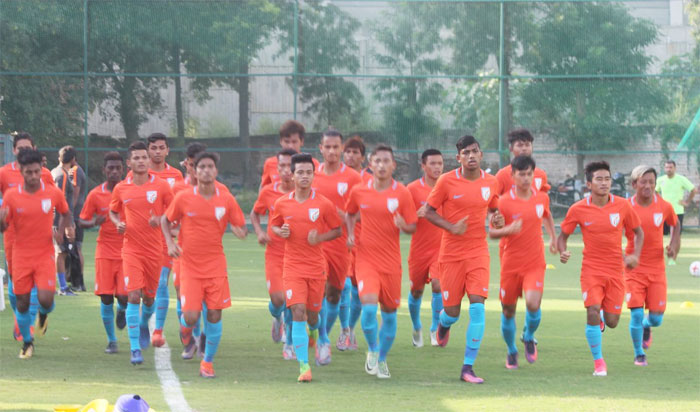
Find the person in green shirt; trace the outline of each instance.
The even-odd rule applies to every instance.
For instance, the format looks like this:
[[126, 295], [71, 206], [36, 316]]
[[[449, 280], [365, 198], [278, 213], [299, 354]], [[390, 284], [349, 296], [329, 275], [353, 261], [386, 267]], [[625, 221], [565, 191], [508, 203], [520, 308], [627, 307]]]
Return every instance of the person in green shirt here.
[[[672, 160], [667, 160], [664, 167], [666, 175], [658, 178], [656, 185], [656, 192], [660, 193], [662, 197], [672, 205], [678, 217], [682, 232], [683, 219], [685, 208], [691, 204], [696, 193], [696, 188], [690, 180], [680, 174], [676, 174], [676, 163]], [[669, 235], [669, 227], [664, 224], [664, 235]], [[686, 192], [690, 193], [686, 196]]]

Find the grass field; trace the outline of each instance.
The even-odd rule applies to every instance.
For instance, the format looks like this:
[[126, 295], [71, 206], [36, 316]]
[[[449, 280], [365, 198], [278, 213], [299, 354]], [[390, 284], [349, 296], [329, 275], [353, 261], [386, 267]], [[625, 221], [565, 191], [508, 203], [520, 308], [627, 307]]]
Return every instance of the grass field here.
[[[500, 306], [498, 300], [498, 259], [492, 259], [491, 297], [486, 304], [486, 331], [475, 369], [487, 382], [479, 387], [458, 381], [468, 317], [464, 309], [462, 318], [453, 328], [448, 348], [430, 348], [428, 336], [430, 298], [423, 300], [424, 338], [429, 345], [418, 350], [411, 346], [411, 324], [406, 305], [407, 279], [403, 287], [404, 300], [399, 311], [398, 335], [388, 360], [393, 378], [381, 382], [363, 371], [366, 345], [359, 333], [360, 351], [342, 353], [334, 350], [331, 366], [313, 368], [314, 382], [306, 385], [297, 384], [298, 363], [281, 360], [281, 345], [272, 343], [269, 336], [270, 323], [263, 270], [263, 251], [251, 236], [245, 241], [237, 241], [228, 233], [225, 239], [234, 307], [224, 312], [223, 338], [215, 362], [217, 378], [209, 381], [198, 377], [198, 361], [181, 361], [173, 290], [165, 336], [173, 347], [171, 361], [190, 406], [199, 411], [347, 411], [580, 410], [700, 410], [700, 279], [688, 275], [689, 262], [700, 259], [700, 237], [697, 232], [685, 234], [679, 264], [668, 268], [668, 309], [662, 327], [654, 331], [654, 345], [647, 351], [649, 367], [635, 367], [628, 329], [629, 313], [625, 309], [618, 328], [604, 332], [603, 348], [609, 374], [606, 378], [592, 377], [593, 363], [584, 335], [585, 313], [581, 303], [578, 276], [582, 244], [577, 235], [568, 242], [575, 255], [567, 266], [561, 265], [553, 255], [546, 258], [557, 267], [547, 273], [541, 326], [538, 332], [539, 362], [529, 366], [521, 355], [521, 369], [511, 372], [504, 368], [505, 346], [500, 335]], [[99, 312], [99, 299], [87, 292], [77, 297], [57, 297], [56, 311], [51, 315], [48, 335], [37, 340], [34, 358], [26, 362], [17, 358], [20, 345], [11, 338], [12, 315], [10, 309], [0, 313], [0, 410], [23, 411], [50, 410], [56, 404], [84, 403], [102, 397], [114, 402], [121, 393], [140, 393], [156, 411], [168, 410], [154, 366], [154, 348], [144, 351], [145, 364], [134, 368], [129, 362], [127, 331], [118, 331], [120, 354], [104, 355], [106, 340]], [[86, 278], [92, 288], [94, 232], [88, 232], [85, 240]], [[404, 237], [401, 241], [406, 257], [410, 238]], [[518, 329], [522, 327], [524, 310], [517, 314]], [[681, 308], [684, 301], [694, 302], [694, 308]], [[338, 333], [337, 322], [331, 338], [334, 343]], [[497, 256], [495, 243], [490, 244], [492, 256]]]

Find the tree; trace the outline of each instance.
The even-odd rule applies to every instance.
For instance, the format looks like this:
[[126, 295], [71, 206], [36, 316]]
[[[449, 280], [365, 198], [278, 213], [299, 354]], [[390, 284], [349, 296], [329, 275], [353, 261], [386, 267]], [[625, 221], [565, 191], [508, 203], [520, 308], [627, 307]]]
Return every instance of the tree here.
[[[524, 84], [521, 96], [521, 110], [532, 124], [541, 125], [541, 129], [557, 141], [561, 149], [580, 151], [584, 150], [625, 149], [628, 143], [640, 137], [637, 129], [631, 126], [643, 124], [664, 107], [665, 97], [655, 82], [646, 78], [622, 79], [601, 77], [605, 75], [644, 74], [652, 62], [645, 49], [657, 39], [657, 28], [649, 21], [633, 17], [621, 5], [606, 3], [545, 3], [535, 22], [536, 29], [521, 35], [523, 50], [517, 60], [527, 72], [542, 75], [577, 75], [594, 76], [588, 79], [533, 79]], [[584, 156], [580, 152], [577, 156], [577, 173], [582, 176]]]

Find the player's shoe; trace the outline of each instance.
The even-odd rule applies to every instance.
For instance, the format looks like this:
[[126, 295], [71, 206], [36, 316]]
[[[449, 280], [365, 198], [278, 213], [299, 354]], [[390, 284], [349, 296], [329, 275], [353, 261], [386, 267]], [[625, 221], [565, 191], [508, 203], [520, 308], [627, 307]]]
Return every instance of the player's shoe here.
[[439, 346], [437, 339], [437, 331], [431, 331], [430, 334], [431, 346], [435, 347]]
[[377, 375], [378, 371], [378, 360], [379, 352], [374, 352], [368, 351], [366, 358], [365, 369], [366, 372], [371, 375]]
[[190, 336], [188, 343], [184, 346], [181, 356], [183, 360], [189, 360], [193, 358], [195, 353], [197, 350], [197, 343], [195, 339]]
[[505, 365], [506, 369], [513, 370], [518, 369], [518, 354], [517, 352], [512, 354], [507, 354]]
[[526, 341], [522, 336], [521, 340], [525, 348], [525, 355], [527, 362], [531, 364], [535, 363], [538, 357], [537, 345], [537, 341], [534, 339], [530, 341]]
[[119, 330], [123, 330], [125, 328], [126, 324], [125, 310], [117, 310], [116, 321], [116, 325]]
[[58, 291], [58, 295], [61, 296], [77, 296], [77, 294], [73, 292], [70, 288], [71, 287], [65, 287], [67, 288], [62, 288]]
[[594, 368], [593, 376], [607, 376], [607, 366], [603, 358], [601, 358], [594, 361], [594, 365], [595, 369]]
[[473, 369], [472, 365], [463, 365], [461, 372], [460, 379], [466, 382], [476, 384], [481, 384], [485, 381], [476, 375]]
[[349, 333], [350, 335], [349, 329], [341, 329], [341, 331], [337, 340], [336, 344], [336, 348], [340, 351], [345, 351], [349, 349]]
[[141, 350], [137, 349], [138, 350], [132, 350], [131, 352], [131, 356], [130, 361], [132, 365], [137, 365], [142, 364], [144, 360], [142, 355]]
[[316, 356], [316, 364], [319, 366], [323, 366], [327, 365], [331, 363], [331, 343], [322, 343], [317, 345]]
[[216, 377], [212, 362], [207, 362], [203, 360], [202, 360], [200, 364], [200, 369], [199, 373], [201, 377], [206, 378], [214, 378]]
[[412, 337], [412, 342], [413, 346], [419, 348], [424, 346], [423, 338], [421, 329], [417, 329], [419, 330], [413, 330]]
[[39, 313], [37, 318], [36, 327], [37, 332], [39, 337], [45, 336], [46, 333], [48, 328], [48, 315], [46, 314]]
[[118, 346], [117, 342], [109, 342], [107, 346], [104, 351], [105, 353], [110, 354], [114, 354], [118, 353]]
[[163, 331], [161, 330], [155, 329], [151, 338], [151, 344], [155, 347], [162, 347], [166, 342], [163, 335]]
[[637, 366], [648, 366], [646, 355], [640, 355], [635, 357], [634, 364]]
[[282, 320], [281, 316], [278, 318], [273, 318], [271, 332], [271, 338], [274, 343], [281, 343], [282, 337], [284, 330], [284, 324]]
[[643, 329], [643, 340], [642, 345], [643, 349], [649, 349], [652, 344], [653, 339], [652, 338], [652, 332], [650, 327]]
[[307, 383], [312, 381], [312, 375], [310, 365], [307, 363], [303, 363], [305, 364], [300, 364], [300, 374], [297, 380], [299, 382]]
[[440, 324], [439, 323], [436, 335], [438, 346], [442, 347], [446, 346], [449, 340], [450, 328], [446, 328]]
[[33, 342], [24, 342], [19, 354], [19, 358], [22, 359], [28, 359], [32, 357], [33, 355], [34, 350], [34, 346]]
[[285, 343], [283, 347], [282, 355], [284, 360], [295, 360], [296, 358], [294, 347], [293, 345], [289, 345]]
[[383, 379], [387, 379], [391, 377], [390, 371], [389, 371], [387, 362], [386, 361], [380, 361], [378, 362], [377, 375], [376, 373], [377, 378]]
[[150, 332], [148, 327], [147, 325], [145, 326], [139, 326], [140, 330], [139, 343], [142, 350], [144, 350], [148, 348], [150, 344]]
[[348, 342], [348, 350], [357, 350], [358, 346], [356, 336], [353, 329], [351, 329], [349, 333]]
[[23, 337], [22, 336], [17, 322], [15, 318], [14, 324], [13, 335], [13, 336], [16, 341], [23, 341]]

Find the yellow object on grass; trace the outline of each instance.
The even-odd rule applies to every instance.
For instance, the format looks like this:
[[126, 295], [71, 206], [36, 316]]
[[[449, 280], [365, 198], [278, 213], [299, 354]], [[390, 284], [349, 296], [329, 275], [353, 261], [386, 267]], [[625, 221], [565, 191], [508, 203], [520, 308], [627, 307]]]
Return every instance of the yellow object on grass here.
[[681, 304], [681, 308], [687, 309], [695, 307], [693, 303], [689, 301], [686, 301]]
[[556, 269], [555, 265], [551, 264], [547, 264], [546, 267], [546, 269]]

